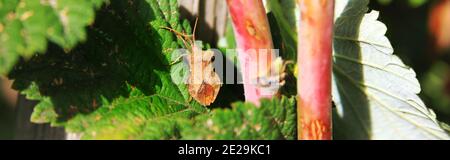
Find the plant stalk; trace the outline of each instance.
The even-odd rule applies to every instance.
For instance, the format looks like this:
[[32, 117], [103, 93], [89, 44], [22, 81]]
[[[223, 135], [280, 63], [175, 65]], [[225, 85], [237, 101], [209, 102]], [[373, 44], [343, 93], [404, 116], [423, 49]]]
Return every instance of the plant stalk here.
[[277, 94], [258, 85], [254, 82], [260, 75], [264, 75], [269, 70], [276, 53], [271, 52], [274, 47], [273, 44], [268, 20], [262, 0], [227, 0], [227, 2], [233, 25], [237, 44], [238, 53], [238, 57], [244, 85], [244, 89], [246, 101], [258, 105], [261, 98], [271, 98]]
[[300, 7], [300, 21], [298, 31], [298, 101], [297, 105], [298, 115], [298, 139], [305, 140], [332, 140], [331, 88], [332, 64], [333, 19], [334, 21], [334, 0], [297, 0]]

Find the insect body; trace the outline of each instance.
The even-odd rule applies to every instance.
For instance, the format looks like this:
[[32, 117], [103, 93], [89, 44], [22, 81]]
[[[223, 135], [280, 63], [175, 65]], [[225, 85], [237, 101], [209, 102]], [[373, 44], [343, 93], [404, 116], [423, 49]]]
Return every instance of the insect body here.
[[214, 102], [219, 92], [221, 86], [221, 82], [220, 78], [215, 71], [213, 64], [214, 60], [214, 52], [210, 51], [202, 51], [199, 49], [201, 51], [195, 51], [188, 55], [188, 60], [189, 64], [190, 72], [187, 85], [188, 85], [188, 90], [191, 96], [197, 101], [201, 104], [207, 106]]
[[[189, 94], [197, 101], [204, 106], [208, 106], [212, 104], [215, 100], [219, 92], [222, 83], [219, 76], [215, 71], [213, 63], [215, 59], [214, 52], [209, 50], [205, 51], [195, 45], [195, 35], [193, 35], [191, 40], [190, 38], [191, 36], [181, 33], [170, 28], [165, 27], [163, 28], [173, 32], [180, 38], [182, 39], [186, 47], [191, 46], [189, 52], [191, 52], [187, 55], [187, 59], [189, 66], [189, 76], [187, 80], [187, 85]], [[195, 34], [195, 31], [198, 19], [197, 18], [194, 29], [194, 34]]]

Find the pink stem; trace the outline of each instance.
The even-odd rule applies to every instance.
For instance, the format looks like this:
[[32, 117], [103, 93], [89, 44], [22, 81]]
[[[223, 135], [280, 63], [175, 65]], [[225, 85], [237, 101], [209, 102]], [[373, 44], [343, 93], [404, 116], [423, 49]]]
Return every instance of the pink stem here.
[[298, 104], [298, 138], [306, 140], [328, 140], [332, 139], [331, 104], [331, 91], [332, 47], [333, 26], [334, 12], [334, 0], [297, 0], [300, 6], [301, 14], [298, 38], [299, 43], [298, 46]]
[[[276, 95], [272, 92], [268, 92], [262, 87], [257, 85], [253, 81], [258, 78], [258, 73], [266, 72], [270, 67], [275, 55], [271, 50], [273, 49], [273, 45], [270, 28], [264, 7], [262, 0], [227, 0], [228, 5], [231, 16], [237, 43], [240, 65], [242, 73], [246, 101], [259, 105], [259, 100], [262, 98], [271, 98]], [[264, 62], [261, 61], [265, 58]]]

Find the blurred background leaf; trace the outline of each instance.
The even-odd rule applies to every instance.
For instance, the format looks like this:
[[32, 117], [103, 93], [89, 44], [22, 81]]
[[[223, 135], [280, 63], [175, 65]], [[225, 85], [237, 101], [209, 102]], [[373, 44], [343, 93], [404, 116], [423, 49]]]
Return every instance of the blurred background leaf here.
[[[401, 1], [405, 2], [411, 7], [419, 7], [424, 4], [427, 3], [428, 0], [394, 0], [397, 1]], [[378, 0], [379, 3], [384, 5], [388, 5], [392, 3], [393, 0]]]

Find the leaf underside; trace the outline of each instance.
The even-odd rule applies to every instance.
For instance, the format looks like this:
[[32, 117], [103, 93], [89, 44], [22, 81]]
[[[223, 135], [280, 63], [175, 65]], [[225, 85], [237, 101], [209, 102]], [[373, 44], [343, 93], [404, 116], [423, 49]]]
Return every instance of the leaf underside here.
[[334, 118], [335, 139], [446, 139], [450, 137], [441, 129], [433, 111], [427, 108], [417, 94], [421, 91], [420, 85], [413, 70], [404, 64], [397, 56], [393, 55], [394, 50], [385, 34], [387, 30], [386, 26], [378, 20], [378, 12], [374, 11], [367, 13], [367, 5], [370, 0], [337, 0], [336, 9], [334, 48], [333, 87], [333, 100], [336, 106]]

